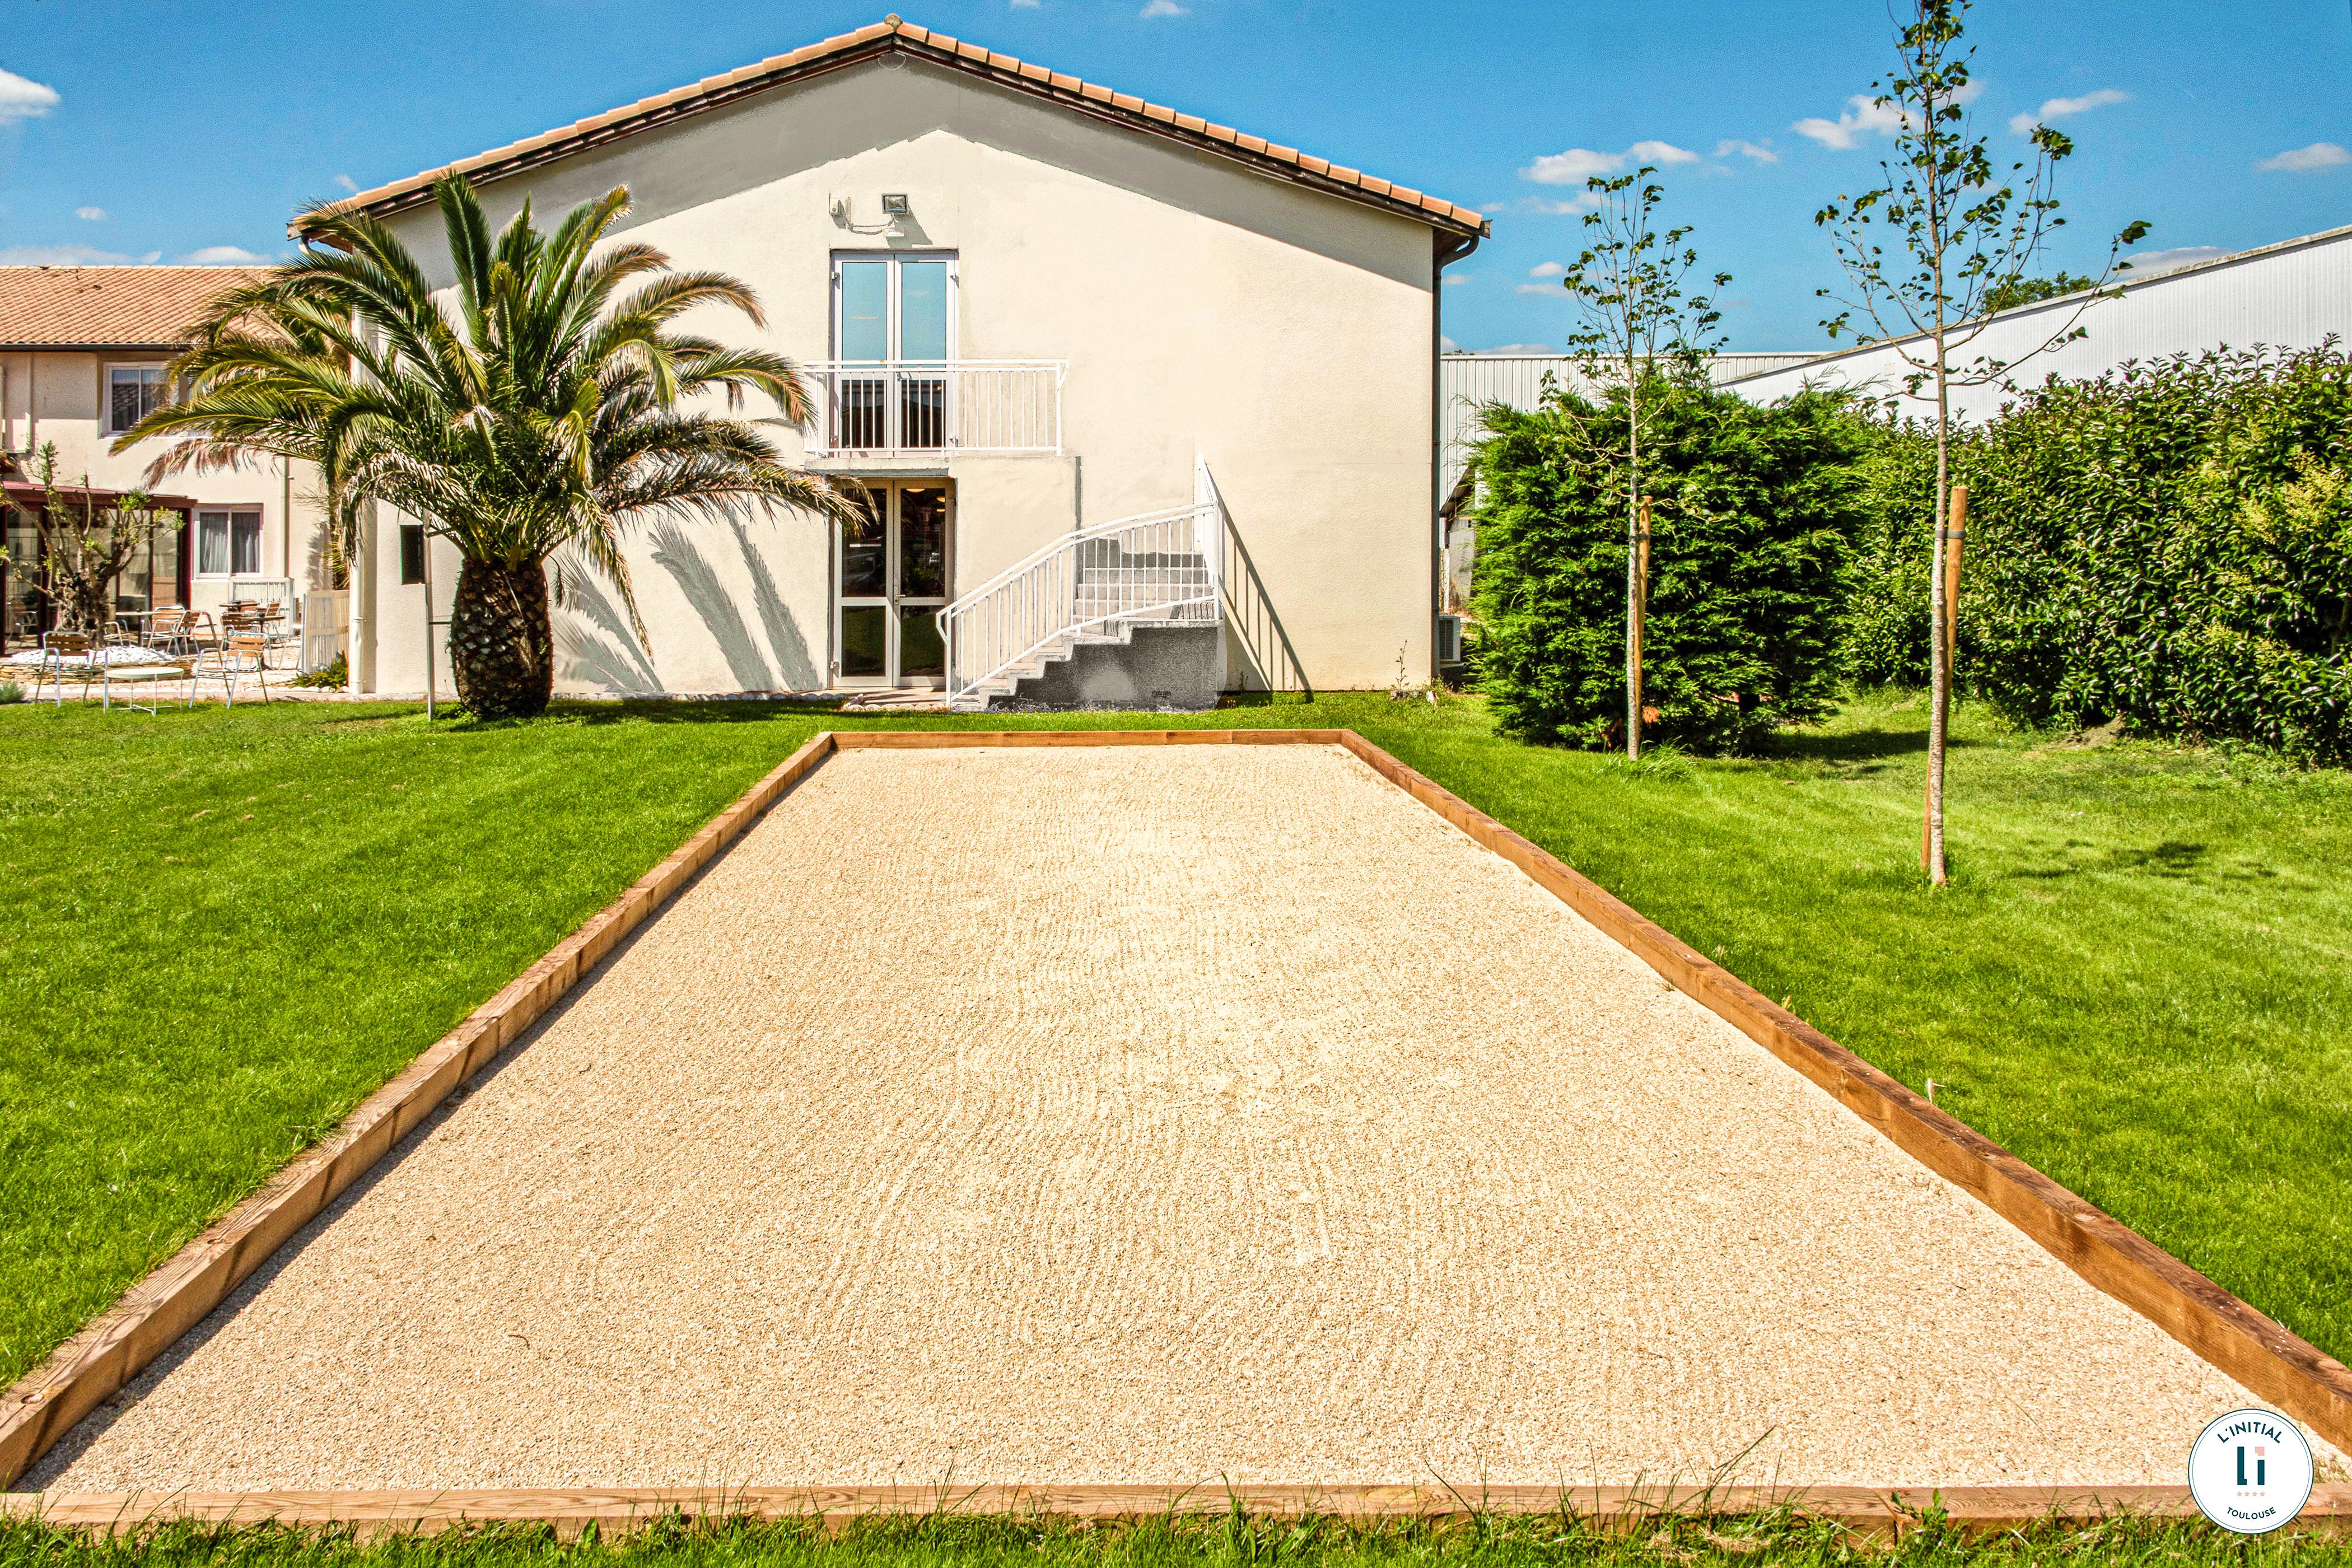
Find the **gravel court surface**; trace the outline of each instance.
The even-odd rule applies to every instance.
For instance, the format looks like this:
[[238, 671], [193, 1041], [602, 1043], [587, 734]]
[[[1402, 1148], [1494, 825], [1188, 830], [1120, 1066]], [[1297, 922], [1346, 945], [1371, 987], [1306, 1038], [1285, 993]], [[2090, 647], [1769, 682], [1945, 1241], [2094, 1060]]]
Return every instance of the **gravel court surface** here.
[[845, 752], [827, 761], [504, 1060], [19, 1483], [64, 1490], [934, 1482], [1626, 1483], [1701, 1479], [1915, 1485], [2174, 1483], [2203, 1423], [2252, 1396], [1898, 1149], [1544, 892], [1336, 748], [1291, 745]]

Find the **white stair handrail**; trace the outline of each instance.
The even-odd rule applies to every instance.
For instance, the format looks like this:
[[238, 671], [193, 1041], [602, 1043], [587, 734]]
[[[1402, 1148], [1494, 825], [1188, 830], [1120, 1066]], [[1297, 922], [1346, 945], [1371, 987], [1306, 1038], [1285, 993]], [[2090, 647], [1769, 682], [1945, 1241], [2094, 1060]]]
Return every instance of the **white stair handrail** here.
[[1224, 509], [1204, 463], [1196, 465], [1194, 501], [1123, 517], [1056, 537], [935, 614], [946, 654], [947, 698], [951, 706], [992, 680], [1095, 628], [1128, 621], [1215, 622], [1220, 616], [1224, 525]]

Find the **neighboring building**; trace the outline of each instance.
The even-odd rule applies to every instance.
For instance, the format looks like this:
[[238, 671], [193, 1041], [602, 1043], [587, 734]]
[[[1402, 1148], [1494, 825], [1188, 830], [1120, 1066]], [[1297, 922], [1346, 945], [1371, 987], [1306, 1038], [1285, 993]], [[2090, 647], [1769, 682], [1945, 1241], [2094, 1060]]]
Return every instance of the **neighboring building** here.
[[[263, 276], [258, 269], [191, 267], [0, 267], [0, 454], [5, 454], [5, 539], [15, 567], [0, 565], [0, 631], [12, 647], [52, 628], [55, 613], [43, 586], [33, 516], [42, 497], [34, 477], [41, 447], [55, 444], [58, 484], [68, 499], [106, 504], [121, 492], [144, 489], [144, 474], [162, 444], [149, 441], [117, 456], [112, 442], [165, 395], [163, 365], [188, 345], [187, 327], [219, 292]], [[116, 604], [126, 612], [181, 605], [209, 609], [235, 597], [296, 596], [325, 580], [320, 511], [304, 493], [306, 476], [273, 460], [240, 469], [173, 476], [157, 500], [184, 518], [178, 530], [165, 529], [117, 583]]]
[[[2147, 360], [2221, 347], [2309, 349], [2332, 337], [2352, 337], [2352, 226], [2200, 261], [2137, 280], [2126, 271], [2121, 297], [2092, 300], [2080, 317], [2086, 335], [2021, 364], [2012, 377], [2020, 386], [2038, 385], [2050, 377], [2091, 380], [2133, 360]], [[1792, 394], [1804, 384], [1855, 388], [1898, 399], [1897, 411], [1917, 416], [1933, 414], [1932, 387], [1916, 399], [1905, 395], [1906, 367], [1890, 343], [1822, 354], [1801, 365], [1768, 371], [1728, 384], [1750, 401], [1769, 402]], [[1956, 356], [1958, 362], [2015, 360], [2049, 339], [2084, 301], [2075, 294], [1996, 313], [1986, 331]], [[1963, 419], [1981, 422], [2013, 395], [1997, 384], [1952, 390], [1952, 408]]]
[[[559, 692], [691, 692], [940, 684], [950, 667], [935, 617], [956, 605], [958, 671], [974, 680], [1010, 653], [1074, 661], [1019, 696], [1150, 697], [1154, 677], [1119, 663], [1128, 621], [1178, 623], [1132, 638], [1166, 645], [1179, 627], [1206, 648], [1212, 688], [1373, 688], [1431, 676], [1438, 584], [1436, 373], [1440, 272], [1486, 233], [1486, 219], [1454, 204], [894, 19], [451, 165], [475, 181], [496, 224], [530, 198], [543, 221], [624, 184], [635, 204], [620, 232], [665, 250], [677, 268], [729, 271], [756, 289], [768, 326], [713, 316], [708, 328], [802, 361], [825, 399], [816, 429], [778, 433], [785, 457], [864, 482], [887, 521], [881, 535], [862, 542], [798, 513], [639, 529], [626, 552], [651, 647], [639, 647], [600, 579], [568, 566], [557, 611]], [[425, 679], [425, 588], [445, 619], [458, 560], [442, 542], [404, 574], [399, 519], [380, 517], [354, 582], [354, 686], [361, 690], [418, 690]], [[435, 170], [341, 203], [381, 216], [446, 281], [446, 247], [427, 186]], [[1165, 544], [1142, 531], [1081, 540], [1110, 521], [1166, 510]], [[1215, 538], [1196, 520], [1223, 502]]]
[[[1572, 357], [1545, 353], [1449, 353], [1441, 358], [1441, 420], [1444, 436], [1440, 470], [1441, 518], [1446, 564], [1446, 609], [1457, 609], [1467, 603], [1475, 543], [1474, 531], [1463, 513], [1472, 496], [1466, 468], [1471, 452], [1482, 436], [1481, 414], [1490, 405], [1530, 411], [1539, 406], [1549, 386], [1586, 393], [1591, 389]], [[1708, 361], [1711, 378], [1718, 384], [1804, 363], [1815, 356], [1811, 352], [1750, 352], [1717, 353]]]

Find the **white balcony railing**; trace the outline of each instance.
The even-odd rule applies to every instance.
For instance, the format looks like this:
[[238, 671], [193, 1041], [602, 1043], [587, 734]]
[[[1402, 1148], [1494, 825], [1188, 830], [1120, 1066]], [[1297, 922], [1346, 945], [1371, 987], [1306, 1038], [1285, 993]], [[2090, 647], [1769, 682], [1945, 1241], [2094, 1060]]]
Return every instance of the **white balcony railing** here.
[[800, 366], [819, 403], [818, 425], [808, 439], [814, 456], [916, 455], [963, 451], [1059, 453], [1062, 437], [1062, 390], [1067, 362], [1050, 361], [809, 362]]

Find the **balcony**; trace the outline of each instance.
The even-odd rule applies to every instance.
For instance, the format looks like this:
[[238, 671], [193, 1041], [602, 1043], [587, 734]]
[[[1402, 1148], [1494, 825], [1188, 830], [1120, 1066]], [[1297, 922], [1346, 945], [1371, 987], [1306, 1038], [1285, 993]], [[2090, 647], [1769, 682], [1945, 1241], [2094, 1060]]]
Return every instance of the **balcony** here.
[[1067, 362], [1050, 361], [807, 362], [801, 368], [818, 403], [818, 420], [808, 440], [811, 456], [836, 458], [943, 456], [952, 452], [1060, 453], [1062, 436], [1062, 391]]

